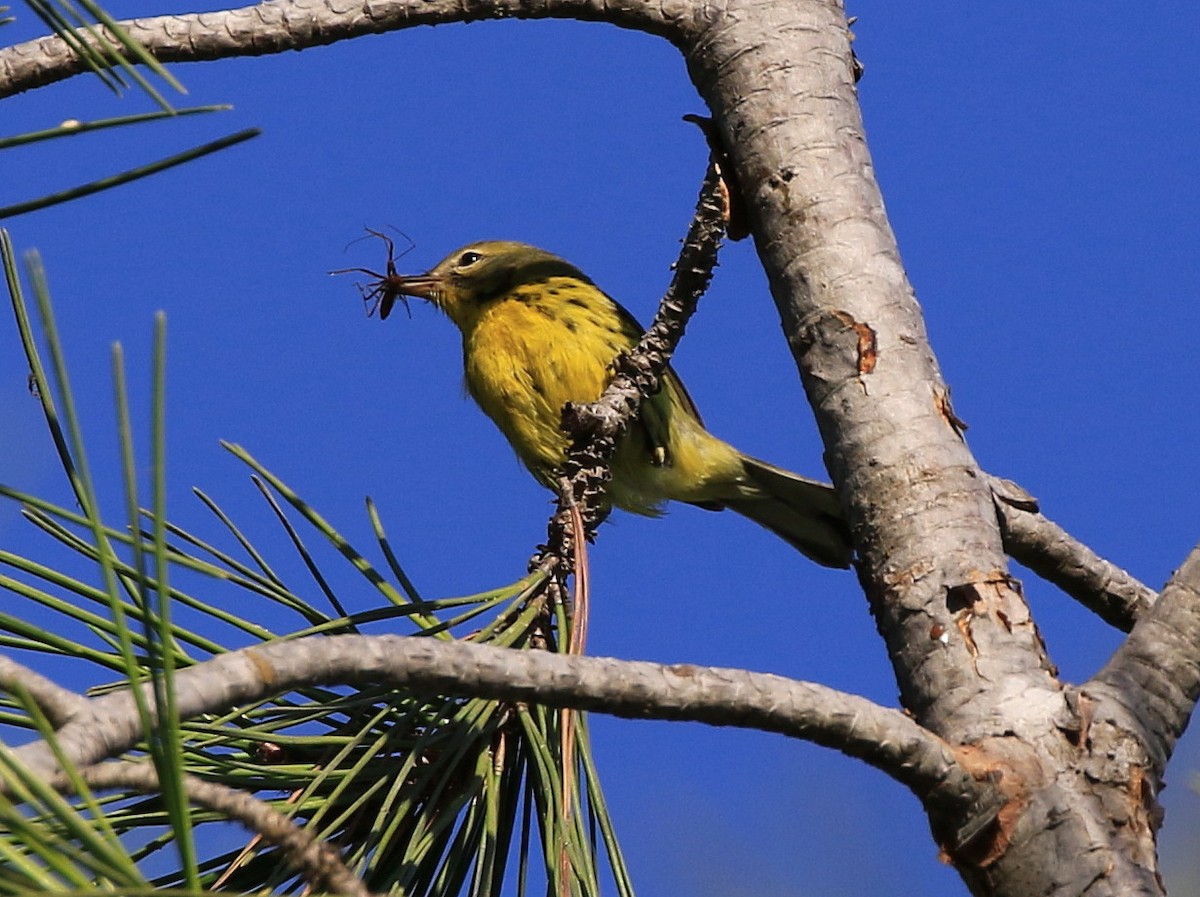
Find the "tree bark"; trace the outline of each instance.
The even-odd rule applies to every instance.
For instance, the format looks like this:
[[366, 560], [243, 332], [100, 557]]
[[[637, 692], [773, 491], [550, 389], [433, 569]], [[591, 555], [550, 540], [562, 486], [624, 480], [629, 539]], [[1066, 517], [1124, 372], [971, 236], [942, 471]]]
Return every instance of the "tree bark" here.
[[[976, 894], [1160, 894], [1153, 837], [1157, 819], [1155, 763], [1112, 763], [1114, 743], [1147, 751], [1149, 738], [1105, 701], [1106, 738], [1094, 739], [1086, 705], [1058, 679], [1016, 581], [1008, 573], [998, 522], [983, 475], [963, 441], [883, 208], [856, 100], [848, 31], [839, 3], [784, 4], [753, 0], [712, 7], [712, 19], [683, 47], [694, 81], [707, 101], [733, 161], [783, 325], [825, 442], [829, 469], [843, 496], [859, 553], [858, 574], [897, 674], [903, 704], [920, 723], [953, 744], [980, 775], [993, 776], [1010, 803], [974, 843], [948, 850], [958, 870]], [[1187, 688], [1171, 706], [1170, 731], [1181, 731], [1196, 696]], [[1140, 705], [1139, 684], [1125, 682], [1123, 706]], [[945, 840], [946, 820], [932, 816], [935, 833]], [[1108, 771], [1102, 778], [1087, 773], [1097, 762]], [[1195, 645], [1184, 656], [1194, 664]]]

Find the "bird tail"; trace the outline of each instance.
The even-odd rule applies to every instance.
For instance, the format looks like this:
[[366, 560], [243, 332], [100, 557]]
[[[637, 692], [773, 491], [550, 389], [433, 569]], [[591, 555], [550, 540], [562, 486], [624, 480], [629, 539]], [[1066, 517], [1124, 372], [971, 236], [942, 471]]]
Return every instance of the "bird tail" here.
[[746, 478], [756, 489], [745, 497], [721, 500], [721, 504], [775, 533], [812, 560], [826, 567], [849, 568], [852, 552], [848, 530], [834, 489], [829, 485], [805, 478], [751, 457], [741, 455]]

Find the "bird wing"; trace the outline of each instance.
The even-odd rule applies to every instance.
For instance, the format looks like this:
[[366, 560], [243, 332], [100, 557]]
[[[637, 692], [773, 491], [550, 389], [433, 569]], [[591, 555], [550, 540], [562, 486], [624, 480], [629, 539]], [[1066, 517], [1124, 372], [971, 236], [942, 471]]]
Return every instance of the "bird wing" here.
[[663, 466], [672, 464], [671, 427], [671, 415], [683, 413], [700, 422], [698, 410], [679, 377], [668, 367], [663, 375], [659, 391], [645, 400], [641, 408], [641, 420], [647, 435], [652, 463], [656, 466]]
[[[671, 465], [672, 453], [670, 442], [671, 415], [681, 409], [703, 426], [697, 406], [674, 370], [668, 366], [662, 376], [659, 391], [644, 401], [640, 412], [642, 425], [646, 433], [652, 463], [656, 466]], [[636, 347], [644, 333], [644, 329], [633, 315], [617, 302], [609, 297], [616, 312], [622, 334], [628, 341], [629, 351]]]

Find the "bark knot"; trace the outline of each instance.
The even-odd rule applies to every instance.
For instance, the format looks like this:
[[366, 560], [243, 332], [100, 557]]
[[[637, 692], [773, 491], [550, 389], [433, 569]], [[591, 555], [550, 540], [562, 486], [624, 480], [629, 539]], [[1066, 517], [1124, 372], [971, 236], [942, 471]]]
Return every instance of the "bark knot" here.
[[941, 838], [941, 860], [958, 865], [966, 864], [984, 870], [1003, 856], [1012, 840], [1014, 832], [1030, 801], [1030, 793], [1042, 784], [1045, 778], [1042, 767], [1031, 747], [1015, 737], [994, 737], [952, 748], [959, 763], [978, 781], [989, 782], [1002, 801], [999, 807], [991, 806], [981, 808], [988, 816], [966, 821], [968, 826], [974, 824], [974, 837], [953, 843]]
[[812, 313], [799, 322], [791, 339], [794, 353], [808, 373], [819, 382], [832, 385], [839, 385], [848, 380], [856, 380], [865, 393], [867, 387], [866, 377], [874, 372], [880, 360], [876, 331], [869, 324], [857, 320], [848, 312], [836, 309], [823, 308]]

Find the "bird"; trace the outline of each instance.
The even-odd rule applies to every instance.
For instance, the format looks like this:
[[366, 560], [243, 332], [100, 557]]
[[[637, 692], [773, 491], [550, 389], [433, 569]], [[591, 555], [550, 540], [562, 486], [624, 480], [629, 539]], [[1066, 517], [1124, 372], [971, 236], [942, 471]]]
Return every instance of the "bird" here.
[[[614, 376], [613, 363], [617, 356], [634, 348], [644, 332], [636, 319], [573, 264], [547, 251], [522, 242], [489, 240], [463, 245], [424, 274], [399, 275], [389, 257], [388, 274], [373, 291], [385, 318], [397, 297], [423, 298], [442, 311], [461, 332], [466, 391], [504, 435], [523, 464], [542, 485], [554, 490], [557, 472], [565, 462], [570, 440], [561, 425], [564, 404], [595, 402]], [[852, 554], [848, 530], [834, 488], [744, 454], [706, 430], [695, 404], [677, 374], [668, 366], [657, 393], [644, 400], [640, 414], [620, 440], [614, 454], [607, 501], [621, 509], [645, 516], [660, 516], [667, 501], [679, 501], [711, 510], [731, 509], [770, 530], [816, 563], [832, 568], [848, 568]]]

